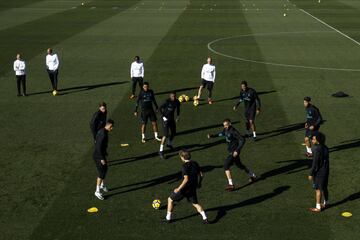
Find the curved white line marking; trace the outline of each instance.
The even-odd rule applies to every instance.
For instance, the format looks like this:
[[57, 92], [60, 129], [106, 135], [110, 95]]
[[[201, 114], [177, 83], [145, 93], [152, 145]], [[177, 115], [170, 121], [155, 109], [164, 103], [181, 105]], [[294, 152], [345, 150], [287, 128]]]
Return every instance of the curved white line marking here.
[[212, 46], [214, 43], [230, 39], [247, 37], [252, 36], [261, 36], [274, 35], [291, 34], [312, 33], [335, 33], [332, 31], [300, 31], [298, 32], [285, 32], [265, 33], [249, 34], [227, 37], [216, 39], [212, 41], [207, 44], [207, 48], [212, 52], [218, 55], [232, 59], [241, 61], [246, 62], [275, 66], [286, 67], [296, 68], [309, 69], [322, 70], [337, 71], [356, 72], [360, 72], [360, 69], [342, 68], [321, 67], [311, 66], [298, 65], [292, 64], [286, 64], [273, 62], [269, 62], [257, 60], [248, 59], [234, 56], [222, 53], [215, 50]]

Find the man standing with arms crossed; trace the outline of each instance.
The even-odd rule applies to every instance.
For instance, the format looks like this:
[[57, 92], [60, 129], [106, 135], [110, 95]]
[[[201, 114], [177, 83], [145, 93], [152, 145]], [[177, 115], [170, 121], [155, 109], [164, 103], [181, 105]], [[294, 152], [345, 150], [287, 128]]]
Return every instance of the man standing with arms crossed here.
[[58, 74], [59, 62], [58, 55], [55, 53], [52, 52], [54, 51], [50, 48], [47, 49], [46, 64], [47, 70], [52, 86], [53, 92], [51, 93], [55, 96], [57, 95], [58, 91], [57, 92], [58, 80]]
[[131, 65], [130, 73], [132, 81], [132, 95], [128, 98], [132, 99], [135, 98], [136, 85], [138, 84], [140, 89], [141, 90], [143, 86], [144, 70], [144, 65], [139, 56], [135, 56], [135, 60]]
[[202, 89], [207, 87], [208, 91], [208, 103], [211, 104], [213, 103], [212, 96], [212, 92], [215, 80], [216, 74], [216, 69], [215, 65], [212, 64], [212, 59], [213, 58], [209, 57], [207, 59], [207, 64], [204, 64], [202, 68], [201, 75], [202, 82], [200, 87], [199, 88], [198, 93], [196, 97], [198, 99], [200, 99], [202, 91]]
[[112, 131], [113, 130], [114, 122], [113, 120], [109, 119], [106, 123], [104, 128], [100, 129], [97, 133], [95, 143], [95, 149], [93, 154], [93, 158], [95, 162], [97, 170], [98, 170], [98, 176], [96, 182], [96, 187], [95, 196], [100, 200], [104, 200], [104, 198], [100, 190], [104, 192], [108, 192], [108, 190], [105, 185], [104, 182], [108, 168], [107, 163], [107, 157], [108, 137], [108, 133]]
[[230, 169], [230, 167], [234, 164], [240, 169], [245, 171], [249, 178], [249, 182], [253, 182], [256, 180], [256, 176], [254, 172], [253, 172], [242, 163], [240, 159], [240, 154], [241, 150], [245, 143], [245, 138], [241, 136], [239, 132], [232, 126], [230, 119], [226, 119], [222, 122], [224, 127], [223, 131], [217, 134], [208, 134], [207, 136], [210, 140], [210, 138], [221, 137], [225, 137], [228, 145], [228, 155], [224, 163], [224, 167], [226, 176], [228, 181], [228, 185], [225, 190], [227, 191], [231, 191], [235, 190]]
[[[18, 97], [21, 96], [27, 96], [26, 91], [26, 65], [24, 60], [22, 59], [20, 54], [17, 54], [16, 56], [16, 60], [14, 61], [13, 68], [15, 72], [17, 83]], [[23, 92], [21, 95], [21, 85], [22, 87]]]
[[[329, 150], [325, 143], [325, 135], [319, 132], [318, 132], [312, 137], [312, 141], [313, 147], [312, 146], [313, 157], [313, 161], [309, 176], [309, 181], [313, 181], [316, 194], [316, 204], [315, 208], [308, 209], [313, 212], [319, 212], [323, 209], [327, 207], [329, 194], [328, 191], [329, 165]], [[323, 198], [323, 204], [321, 204], [321, 198]]]

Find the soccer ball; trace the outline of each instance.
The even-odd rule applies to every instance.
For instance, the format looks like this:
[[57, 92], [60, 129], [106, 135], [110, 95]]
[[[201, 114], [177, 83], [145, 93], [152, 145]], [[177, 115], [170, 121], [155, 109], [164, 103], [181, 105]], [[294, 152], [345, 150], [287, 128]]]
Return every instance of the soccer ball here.
[[194, 100], [193, 104], [195, 107], [199, 105], [199, 100]]
[[178, 102], [183, 102], [184, 101], [184, 97], [183, 96], [179, 96], [178, 100], [180, 101]]
[[152, 206], [153, 208], [157, 210], [161, 207], [161, 201], [159, 199], [155, 199], [154, 201], [153, 199]]
[[53, 96], [56, 96], [57, 95], [57, 91], [55, 89], [52, 93]]
[[189, 96], [185, 96], [185, 98], [184, 98], [187, 103], [190, 99], [190, 97]]

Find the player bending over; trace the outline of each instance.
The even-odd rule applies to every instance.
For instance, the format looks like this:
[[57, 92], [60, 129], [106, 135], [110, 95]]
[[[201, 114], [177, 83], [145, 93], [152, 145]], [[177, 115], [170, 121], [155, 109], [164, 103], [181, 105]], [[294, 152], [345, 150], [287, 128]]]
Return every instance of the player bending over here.
[[95, 195], [98, 199], [103, 200], [104, 200], [104, 198], [101, 193], [100, 190], [104, 192], [108, 192], [108, 189], [106, 187], [104, 182], [108, 168], [107, 165], [107, 157], [108, 137], [108, 133], [112, 131], [113, 130], [114, 122], [113, 120], [109, 119], [106, 123], [104, 128], [100, 129], [97, 133], [95, 143], [95, 149], [93, 154], [93, 158], [95, 162], [98, 171], [98, 175], [96, 183], [96, 188]]
[[183, 179], [179, 187], [175, 188], [174, 190], [168, 198], [167, 213], [165, 220], [168, 223], [170, 223], [172, 218], [172, 214], [174, 206], [174, 201], [177, 202], [181, 201], [185, 196], [192, 204], [201, 215], [203, 220], [203, 223], [206, 224], [208, 223], [207, 217], [202, 207], [198, 202], [197, 195], [197, 188], [200, 188], [203, 175], [197, 162], [191, 160], [191, 156], [189, 151], [183, 150], [179, 152], [180, 159], [183, 163], [182, 168], [182, 173]]
[[135, 116], [139, 115], [138, 114], [137, 110], [140, 105], [141, 111], [141, 125], [142, 143], [146, 142], [145, 132], [148, 119], [151, 121], [154, 133], [155, 138], [158, 142], [162, 140], [158, 137], [158, 130], [156, 114], [153, 108], [153, 104], [155, 107], [157, 112], [158, 110], [158, 106], [156, 101], [154, 91], [149, 88], [149, 84], [148, 82], [144, 82], [143, 87], [138, 96], [134, 113]]
[[312, 106], [311, 98], [309, 97], [304, 97], [304, 105], [306, 114], [305, 133], [304, 143], [306, 147], [306, 156], [308, 157], [312, 157], [313, 155], [311, 147], [311, 143], [310, 141], [312, 137], [312, 136], [316, 135], [320, 128], [320, 124], [322, 123], [322, 117], [318, 108], [313, 105]]
[[256, 91], [252, 88], [248, 87], [247, 81], [243, 81], [241, 84], [241, 88], [239, 100], [237, 104], [233, 107], [234, 112], [242, 101], [245, 105], [245, 109], [244, 113], [246, 121], [246, 128], [250, 136], [251, 136], [249, 132], [251, 128], [252, 132], [252, 135], [255, 142], [256, 138], [256, 134], [255, 117], [260, 113], [261, 103]]
[[224, 163], [224, 167], [226, 176], [228, 180], [228, 185], [225, 190], [229, 191], [233, 191], [235, 188], [233, 183], [231, 174], [230, 167], [234, 164], [240, 169], [245, 171], [249, 177], [249, 181], [252, 182], [256, 180], [256, 175], [240, 161], [240, 154], [241, 150], [245, 143], [245, 139], [232, 125], [230, 119], [224, 119], [223, 124], [224, 128], [222, 132], [213, 135], [209, 134], [207, 136], [208, 138], [221, 137], [225, 137], [228, 144], [228, 150], [229, 154]]
[[[315, 212], [319, 212], [323, 209], [327, 207], [329, 194], [328, 191], [329, 165], [329, 150], [325, 143], [325, 135], [319, 132], [312, 137], [312, 141], [313, 147], [312, 146], [313, 156], [313, 161], [309, 176], [309, 181], [313, 181], [316, 194], [316, 208], [310, 208], [310, 211]], [[323, 198], [323, 204], [321, 204], [321, 198]]]
[[[164, 153], [163, 155], [165, 141], [168, 140], [167, 147], [169, 147], [172, 151], [173, 149], [173, 145], [172, 147], [173, 140], [176, 134], [176, 122], [178, 121], [180, 113], [180, 103], [178, 99], [176, 97], [176, 93], [172, 92], [169, 97], [165, 102], [165, 103], [161, 105], [159, 109], [162, 116], [164, 136], [162, 138], [159, 152], [159, 156], [164, 159]], [[176, 112], [176, 119], [175, 116], [175, 110]]]

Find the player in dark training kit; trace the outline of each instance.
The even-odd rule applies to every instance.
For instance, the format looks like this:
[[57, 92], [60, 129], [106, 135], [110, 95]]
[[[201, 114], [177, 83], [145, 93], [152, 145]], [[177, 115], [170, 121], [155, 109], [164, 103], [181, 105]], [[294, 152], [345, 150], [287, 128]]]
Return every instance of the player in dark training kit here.
[[236, 110], [240, 103], [244, 102], [245, 106], [245, 110], [246, 128], [248, 132], [252, 129], [252, 135], [254, 140], [256, 140], [256, 134], [255, 117], [260, 113], [261, 103], [256, 91], [252, 88], [249, 88], [247, 83], [248, 82], [244, 81], [241, 84], [241, 88], [239, 100], [238, 102], [233, 108], [234, 112]]
[[106, 123], [107, 115], [107, 106], [105, 102], [100, 102], [99, 106], [99, 110], [94, 113], [92, 118], [90, 122], [90, 127], [94, 140], [96, 139], [97, 132], [102, 128], [104, 128]]
[[[313, 146], [312, 148], [313, 156], [313, 160], [312, 165], [309, 176], [309, 181], [313, 181], [316, 194], [316, 208], [310, 208], [310, 211], [315, 212], [319, 212], [323, 209], [327, 207], [329, 194], [328, 191], [329, 166], [329, 150], [325, 143], [325, 135], [319, 132], [317, 132], [312, 138], [312, 142]], [[323, 198], [323, 204], [321, 204], [321, 198]]]
[[[176, 122], [178, 121], [180, 114], [180, 103], [178, 99], [176, 97], [176, 93], [172, 92], [169, 97], [165, 102], [165, 103], [161, 105], [159, 109], [162, 116], [164, 136], [162, 138], [160, 147], [159, 154], [161, 158], [165, 158], [163, 153], [166, 140], [168, 140], [167, 147], [168, 147], [173, 150], [172, 142], [176, 134]], [[176, 119], [175, 116], [175, 111], [176, 113]]]
[[316, 135], [320, 128], [320, 124], [322, 123], [322, 117], [320, 112], [318, 108], [313, 105], [312, 105], [310, 97], [305, 97], [304, 100], [304, 104], [306, 115], [305, 132], [305, 136], [304, 143], [306, 147], [306, 155], [307, 157], [311, 157], [313, 156], [311, 148], [311, 140], [312, 136]]
[[197, 188], [200, 188], [203, 175], [197, 162], [191, 160], [191, 156], [189, 151], [183, 150], [178, 153], [183, 163], [181, 172], [182, 172], [183, 179], [179, 187], [175, 188], [174, 190], [168, 198], [167, 213], [165, 221], [170, 224], [174, 206], [174, 202], [178, 202], [185, 198], [192, 203], [192, 204], [201, 215], [203, 220], [203, 223], [206, 224], [208, 223], [207, 217], [202, 207], [198, 202], [197, 195]]
[[155, 138], [158, 142], [162, 140], [158, 137], [158, 132], [157, 119], [156, 114], [153, 108], [153, 104], [155, 107], [157, 112], [158, 110], [158, 106], [156, 101], [154, 91], [149, 88], [149, 84], [148, 82], [144, 82], [143, 87], [138, 96], [134, 113], [135, 117], [139, 114], [137, 112], [139, 105], [141, 109], [141, 124], [142, 142], [145, 143], [146, 139], [145, 135], [146, 125], [149, 119], [151, 121], [154, 133]]
[[229, 154], [224, 163], [224, 167], [226, 176], [228, 180], [228, 185], [226, 188], [227, 191], [233, 191], [235, 188], [232, 180], [232, 176], [230, 171], [230, 167], [234, 164], [240, 169], [245, 171], [249, 177], [249, 181], [252, 182], [256, 180], [256, 175], [248, 168], [241, 162], [240, 157], [241, 150], [245, 143], [245, 138], [231, 125], [231, 121], [228, 119], [224, 119], [223, 124], [224, 128], [222, 132], [213, 135], [209, 134], [207, 136], [208, 138], [221, 137], [225, 137], [228, 145], [228, 150]]
[[106, 123], [104, 128], [100, 129], [97, 133], [95, 143], [95, 149], [93, 154], [93, 158], [95, 162], [98, 171], [98, 175], [96, 183], [96, 188], [95, 195], [98, 199], [103, 200], [104, 200], [104, 198], [101, 193], [100, 190], [105, 191], [103, 192], [108, 192], [108, 190], [105, 185], [104, 182], [106, 175], [108, 167], [107, 166], [107, 157], [108, 137], [108, 133], [112, 131], [113, 130], [114, 122], [113, 120], [109, 119]]

